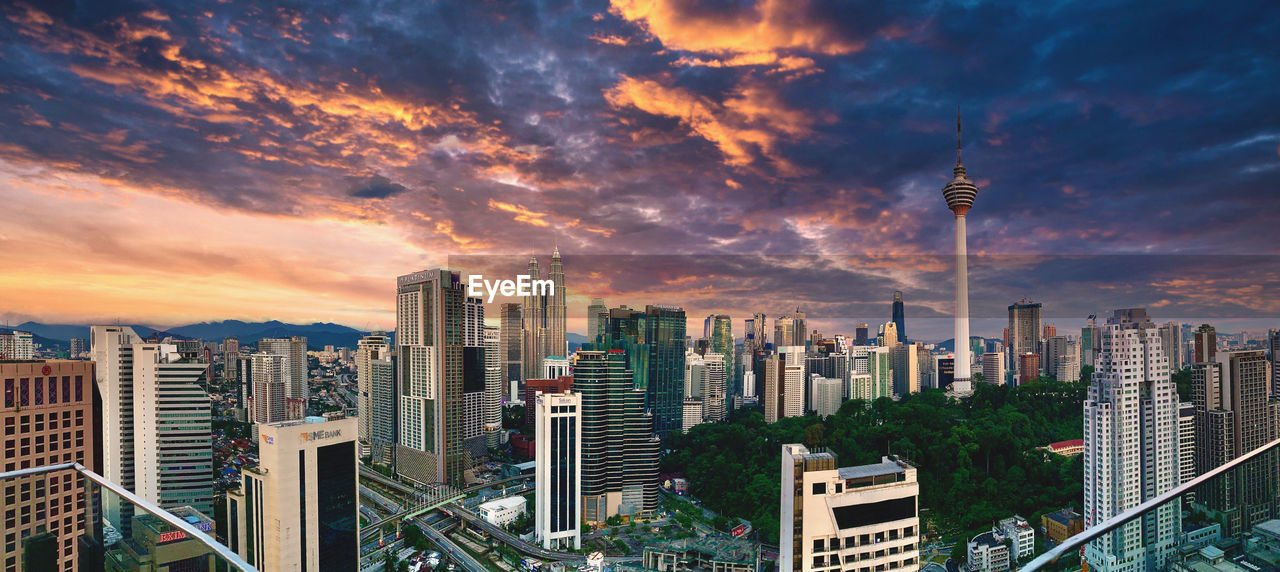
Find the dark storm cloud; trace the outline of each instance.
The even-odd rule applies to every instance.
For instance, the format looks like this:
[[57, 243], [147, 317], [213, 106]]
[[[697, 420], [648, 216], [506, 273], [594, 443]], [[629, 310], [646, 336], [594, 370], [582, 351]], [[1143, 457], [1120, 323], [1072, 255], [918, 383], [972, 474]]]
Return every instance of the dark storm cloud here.
[[[274, 4], [66, 2], [52, 6], [10, 4], [0, 21], [0, 157], [100, 177], [122, 185], [240, 211], [287, 217], [328, 216], [395, 225], [426, 250], [502, 254], [558, 243], [566, 253], [672, 255], [716, 280], [701, 284], [740, 314], [776, 298], [840, 316], [865, 316], [899, 287], [921, 303], [917, 316], [944, 315], [950, 298], [946, 261], [916, 259], [950, 252], [952, 219], [939, 194], [954, 161], [954, 111], [964, 114], [965, 161], [982, 190], [969, 219], [970, 251], [981, 255], [1276, 254], [1278, 212], [1271, 198], [1280, 180], [1280, 65], [1275, 57], [1280, 7], [1266, 1], [1234, 6], [1004, 3], [940, 3], [925, 11], [896, 2], [653, 2], [616, 2], [319, 2]], [[1213, 302], [1188, 292], [1184, 279], [1225, 294], [1215, 259], [1120, 263], [1106, 258], [1031, 262], [1026, 272], [974, 270], [974, 308], [993, 315], [1017, 297], [1055, 298], [1072, 313], [1105, 295], [1137, 304], [1182, 304], [1209, 312]], [[681, 292], [695, 279], [666, 283], [604, 256], [599, 291], [620, 294], [628, 288]], [[885, 257], [870, 268], [852, 263], [787, 266], [789, 256]], [[1111, 274], [1130, 284], [1122, 296], [1099, 289]]]

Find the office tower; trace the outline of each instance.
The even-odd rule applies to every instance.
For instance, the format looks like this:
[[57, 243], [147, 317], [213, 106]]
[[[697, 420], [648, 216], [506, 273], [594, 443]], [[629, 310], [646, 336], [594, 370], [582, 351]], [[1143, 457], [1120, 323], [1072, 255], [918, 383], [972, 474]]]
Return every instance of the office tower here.
[[1024, 384], [1039, 377], [1040, 373], [1040, 355], [1036, 353], [1027, 352], [1017, 357], [1017, 371], [1019, 372], [1015, 377], [1016, 385]]
[[11, 360], [17, 360], [32, 359], [34, 355], [33, 335], [29, 332], [18, 331], [14, 330], [6, 333], [0, 333], [0, 359]]
[[502, 375], [501, 337], [500, 328], [489, 326], [483, 326], [483, 334], [485, 378], [484, 427], [487, 448], [495, 448], [499, 445], [502, 419], [502, 397], [504, 385]]
[[1048, 339], [1057, 336], [1056, 329], [1054, 325], [1045, 324], [1043, 327], [1043, 332], [1040, 339]]
[[545, 356], [543, 360], [543, 367], [541, 371], [543, 379], [552, 379], [557, 377], [566, 376], [571, 374], [571, 366], [570, 361], [567, 357], [555, 356]]
[[645, 389], [646, 409], [654, 414], [656, 431], [660, 437], [682, 428], [686, 345], [686, 318], [683, 309], [670, 306], [648, 305], [643, 312], [623, 307], [611, 309], [605, 322], [605, 329], [594, 349], [598, 351], [617, 349], [623, 350], [627, 356], [629, 369], [634, 373], [634, 387]]
[[[1171, 489], [1179, 483], [1177, 401], [1161, 339], [1144, 309], [1117, 309], [1101, 328], [1101, 350], [1084, 406], [1084, 507], [1086, 529]], [[1139, 518], [1088, 544], [1083, 557], [1094, 570], [1125, 570], [1166, 569], [1181, 530], [1180, 503], [1165, 503]]]
[[286, 420], [286, 387], [291, 365], [287, 356], [259, 353], [248, 356], [250, 376], [251, 381], [246, 420], [250, 423], [260, 424], [273, 423]]
[[704, 416], [704, 412], [703, 399], [699, 397], [686, 397], [683, 401], [683, 411], [682, 432], [686, 433], [693, 427], [702, 423]]
[[762, 401], [764, 405], [764, 414], [766, 422], [772, 423], [787, 417], [803, 416], [806, 395], [805, 362], [805, 352], [803, 346], [783, 346], [774, 354], [769, 356], [765, 363], [765, 376]]
[[535, 531], [537, 540], [546, 550], [581, 549], [580, 521], [581, 516], [582, 452], [582, 401], [579, 393], [539, 393], [531, 405], [538, 410], [535, 432]]
[[357, 421], [350, 418], [325, 419], [321, 416], [268, 424], [260, 427], [258, 466], [246, 468], [242, 473], [242, 487], [227, 493], [228, 546], [258, 570], [350, 571], [359, 569], [359, 524], [356, 443]]
[[842, 379], [823, 377], [817, 374], [811, 374], [809, 388], [811, 409], [819, 416], [824, 417], [836, 414], [843, 402], [844, 383]]
[[[1055, 336], [1044, 338], [1041, 347], [1041, 367], [1046, 375], [1054, 375], [1060, 362], [1070, 353], [1072, 345], [1067, 336]], [[1046, 330], [1051, 326], [1045, 326]]]
[[520, 399], [526, 404], [523, 411], [523, 425], [535, 427], [537, 410], [536, 406], [536, 397], [537, 393], [554, 394], [564, 393], [572, 391], [574, 382], [573, 376], [566, 375], [555, 378], [527, 380], [526, 387]]
[[775, 348], [778, 347], [795, 345], [794, 341], [796, 334], [796, 328], [795, 319], [791, 316], [782, 315], [774, 320], [774, 332], [773, 341]]
[[1180, 343], [1181, 329], [1181, 323], [1171, 321], [1164, 324], [1159, 327], [1159, 334], [1166, 349], [1171, 371], [1179, 371], [1182, 367], [1183, 357], [1182, 344]]
[[955, 322], [954, 347], [956, 355], [956, 366], [955, 381], [952, 386], [953, 391], [960, 394], [966, 394], [971, 391], [970, 368], [968, 302], [966, 214], [972, 206], [979, 189], [967, 176], [961, 158], [960, 117], [957, 111], [957, 161], [953, 171], [953, 180], [947, 183], [942, 190], [947, 206], [954, 213], [956, 244], [955, 290]]
[[743, 365], [743, 371], [751, 370], [751, 358], [757, 348], [763, 348], [763, 341], [756, 337], [755, 317], [744, 319], [744, 332], [742, 356], [741, 362]]
[[882, 457], [881, 463], [837, 468], [835, 454], [828, 452], [811, 453], [802, 444], [782, 445], [780, 529], [778, 572], [806, 572], [819, 569], [905, 571], [920, 570], [918, 504], [919, 488], [914, 467], [895, 457]]
[[[562, 259], [557, 247], [552, 254], [548, 280], [552, 284], [549, 290], [533, 287], [524, 298], [522, 306], [522, 371], [528, 376], [543, 369], [542, 362], [548, 356], [567, 356], [565, 303], [566, 297]], [[533, 282], [542, 280], [537, 259], [531, 255], [527, 272]]]
[[[1178, 434], [1179, 484], [1184, 484], [1191, 481], [1199, 474], [1196, 468], [1196, 410], [1194, 402], [1178, 402]], [[1190, 492], [1189, 500], [1194, 501], [1194, 492]]]
[[[389, 351], [379, 353], [378, 359], [373, 359], [368, 362], [369, 382], [370, 432], [368, 438], [372, 446], [370, 452], [375, 454], [375, 458], [384, 458], [389, 456], [390, 449], [396, 442], [398, 431], [397, 409], [399, 390], [396, 381], [396, 357]], [[363, 424], [363, 416], [357, 420]], [[378, 455], [378, 450], [384, 451]]]
[[893, 395], [900, 397], [919, 392], [919, 372], [918, 353], [914, 346], [898, 344], [890, 348], [892, 364], [893, 390]]
[[706, 377], [702, 395], [704, 408], [704, 420], [711, 422], [725, 421], [727, 415], [726, 389], [728, 370], [725, 361], [731, 356], [718, 353], [707, 353], [703, 358], [705, 365]]
[[[1265, 355], [1262, 349], [1219, 353], [1220, 361], [1195, 363], [1192, 367], [1193, 402], [1196, 414], [1197, 473], [1202, 474], [1267, 444], [1278, 437], [1277, 413], [1280, 403], [1270, 400]], [[1275, 455], [1268, 455], [1247, 463], [1198, 489], [1196, 499], [1226, 523], [1224, 533], [1235, 537], [1259, 522], [1276, 517], [1277, 459]]]
[[710, 330], [703, 335], [710, 341], [710, 351], [721, 355], [725, 372], [725, 396], [741, 394], [740, 380], [735, 375], [735, 342], [732, 330], [732, 324], [730, 316], [725, 314], [714, 314], [707, 317], [705, 329]]
[[[211, 407], [205, 375], [206, 364], [183, 359], [174, 344], [144, 342], [130, 327], [110, 326], [92, 326], [90, 339], [92, 360], [96, 363], [95, 378], [102, 400], [103, 476], [163, 508], [190, 506], [205, 514], [213, 514], [213, 485]], [[104, 498], [104, 516], [128, 536], [134, 506], [114, 494]]]
[[685, 366], [684, 397], [702, 397], [706, 387], [706, 377], [707, 373], [706, 360], [694, 350], [686, 350]]
[[608, 309], [604, 302], [601, 298], [593, 298], [587, 309], [587, 334], [586, 343], [594, 343], [602, 330], [605, 317], [601, 316], [607, 313]]
[[357, 382], [358, 440], [363, 444], [368, 444], [372, 442], [372, 429], [374, 413], [372, 398], [372, 375], [371, 362], [382, 359], [390, 354], [390, 346], [387, 337], [384, 332], [374, 332], [363, 337], [357, 343], [355, 366]]
[[987, 383], [998, 384], [1003, 384], [1004, 380], [1004, 357], [1003, 352], [988, 352], [983, 354], [982, 359], [982, 366], [984, 379]]
[[855, 328], [855, 346], [864, 346], [868, 345], [868, 324], [864, 323], [858, 323]]
[[307, 338], [300, 336], [294, 336], [288, 339], [280, 338], [264, 338], [258, 341], [258, 352], [263, 353], [287, 356], [289, 363], [289, 374], [285, 389], [286, 405], [286, 418], [292, 420], [300, 419], [306, 415], [309, 396], [308, 373]]
[[645, 391], [633, 385], [634, 374], [628, 367], [628, 357], [625, 350], [615, 349], [606, 351], [579, 351], [574, 373], [574, 392], [581, 395], [582, 437], [582, 496], [584, 520], [589, 523], [599, 523], [616, 514], [633, 515], [650, 513], [657, 508], [658, 484], [659, 439], [654, 436], [654, 415], [645, 411]]
[[[484, 432], [487, 412], [487, 371], [484, 346], [463, 346], [463, 412], [461, 417], [462, 435], [465, 450], [464, 455], [469, 454], [473, 460], [487, 455], [487, 437]], [[482, 322], [475, 330], [483, 332]], [[482, 310], [483, 306], [477, 302], [474, 306]], [[473, 305], [467, 303], [464, 307]], [[480, 338], [482, 344], [483, 333]]]
[[475, 324], [466, 320], [465, 306], [481, 304], [480, 299], [466, 297], [460, 272], [432, 269], [397, 277], [397, 324], [395, 335], [397, 384], [400, 389], [396, 467], [400, 475], [423, 484], [440, 483], [461, 484], [464, 471], [470, 468], [470, 457], [465, 453], [463, 436], [464, 382], [464, 340], [468, 337], [464, 331]]
[[1087, 319], [1086, 325], [1082, 328], [1080, 342], [1080, 362], [1082, 367], [1085, 366], [1094, 367], [1096, 356], [1100, 348], [1099, 339], [1100, 331], [1096, 324], [1096, 315], [1090, 315]]
[[952, 354], [940, 354], [933, 357], [935, 373], [935, 388], [942, 389], [949, 389], [954, 382], [955, 368], [955, 356], [953, 352]]
[[1008, 339], [1006, 344], [1010, 361], [1008, 367], [1015, 380], [1029, 379], [1039, 376], [1039, 371], [1032, 372], [1027, 377], [1020, 367], [1021, 356], [1030, 353], [1040, 353], [1041, 318], [1042, 304], [1024, 299], [1008, 307]]
[[928, 388], [937, 388], [937, 373], [935, 361], [931, 356], [930, 350], [921, 342], [915, 342], [909, 346], [915, 354], [915, 359], [917, 366], [917, 374], [912, 378], [916, 380], [916, 390]]
[[1217, 341], [1215, 328], [1207, 324], [1203, 324], [1194, 332], [1194, 351], [1192, 360], [1192, 364], [1201, 363], [1216, 362]]
[[[78, 462], [95, 471], [102, 471], [97, 464], [97, 454], [100, 450], [94, 404], [95, 363], [88, 361], [56, 360], [17, 361], [0, 360], [0, 382], [3, 386], [3, 400], [0, 404], [0, 425], [3, 429], [0, 469], [7, 472], [61, 463]], [[95, 500], [95, 493], [84, 488], [85, 479], [68, 475], [64, 477], [40, 475], [13, 478], [0, 482], [0, 563], [7, 570], [78, 570], [80, 538], [92, 524], [86, 517], [86, 504]], [[35, 561], [35, 555], [43, 552], [46, 559]], [[49, 546], [49, 551], [38, 551], [37, 546]], [[53, 508], [46, 514], [45, 506]], [[50, 445], [46, 452], [43, 442]]]
[[903, 296], [901, 291], [895, 291], [893, 296], [892, 309], [892, 321], [895, 325], [897, 335], [897, 339], [900, 344], [907, 344], [907, 339], [905, 333], [905, 314], [904, 309]]
[[499, 306], [500, 334], [501, 375], [504, 391], [510, 388], [510, 399], [519, 400], [518, 386], [524, 381], [523, 366], [523, 342], [524, 334], [522, 310], [521, 304], [513, 303], [504, 303]]
[[891, 348], [901, 345], [897, 332], [897, 326], [891, 321], [880, 326], [877, 338], [878, 345]]

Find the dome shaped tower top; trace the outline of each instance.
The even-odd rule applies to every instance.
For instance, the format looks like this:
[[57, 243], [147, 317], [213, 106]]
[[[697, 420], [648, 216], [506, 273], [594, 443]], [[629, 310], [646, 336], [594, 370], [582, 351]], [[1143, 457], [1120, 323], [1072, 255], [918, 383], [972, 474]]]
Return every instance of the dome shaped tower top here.
[[954, 178], [943, 187], [942, 193], [949, 209], [957, 216], [962, 216], [971, 208], [978, 192], [978, 188], [967, 176], [961, 157], [961, 123], [959, 113], [957, 109], [957, 161], [953, 170]]

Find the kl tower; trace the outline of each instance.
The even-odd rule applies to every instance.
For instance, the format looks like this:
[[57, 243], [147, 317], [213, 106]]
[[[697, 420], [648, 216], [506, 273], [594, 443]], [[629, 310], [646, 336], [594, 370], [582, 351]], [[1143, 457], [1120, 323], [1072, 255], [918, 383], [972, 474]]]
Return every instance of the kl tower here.
[[961, 160], [961, 126], [959, 113], [957, 110], [957, 160], [953, 172], [955, 177], [942, 188], [942, 193], [949, 209], [954, 213], [955, 223], [955, 322], [954, 343], [955, 349], [954, 380], [950, 391], [955, 394], [966, 395], [972, 393], [971, 376], [971, 363], [969, 343], [968, 291], [967, 284], [967, 249], [966, 214], [972, 206], [979, 189], [966, 175], [966, 171]]

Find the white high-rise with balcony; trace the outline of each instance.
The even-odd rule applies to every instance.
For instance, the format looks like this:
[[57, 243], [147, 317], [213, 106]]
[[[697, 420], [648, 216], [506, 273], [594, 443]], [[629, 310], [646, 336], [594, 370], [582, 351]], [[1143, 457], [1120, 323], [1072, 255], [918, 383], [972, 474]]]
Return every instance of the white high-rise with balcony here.
[[[1179, 482], [1178, 440], [1179, 436], [1177, 393], [1170, 376], [1170, 366], [1158, 331], [1143, 309], [1118, 309], [1101, 329], [1101, 351], [1084, 406], [1084, 524], [1087, 529], [1174, 488]], [[1178, 541], [1181, 517], [1178, 503], [1166, 503], [1087, 545], [1084, 556], [1092, 570], [1118, 571], [1165, 570]]]

